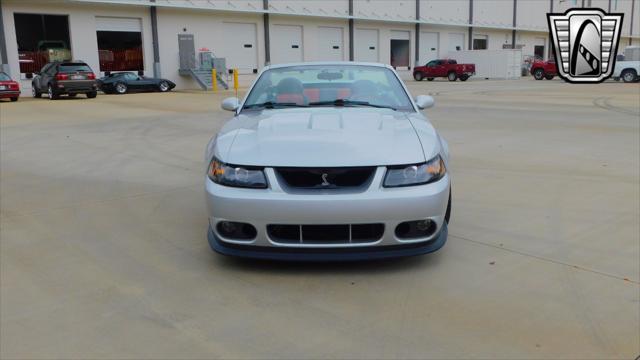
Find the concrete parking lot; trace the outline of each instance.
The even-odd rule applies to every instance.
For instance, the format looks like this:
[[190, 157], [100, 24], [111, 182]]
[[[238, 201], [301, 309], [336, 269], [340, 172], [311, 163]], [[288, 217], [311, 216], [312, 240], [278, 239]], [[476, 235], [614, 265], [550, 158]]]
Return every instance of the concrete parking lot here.
[[560, 81], [523, 81], [407, 82], [413, 94], [433, 94], [437, 105], [426, 112], [451, 147], [454, 203], [448, 243], [440, 252], [421, 257], [368, 263], [332, 264], [290, 264], [233, 260], [211, 253], [206, 240], [207, 219], [203, 196], [204, 146], [228, 116], [218, 105], [228, 94], [193, 92], [107, 96], [52, 101], [27, 98], [0, 105], [0, 358], [509, 358], [632, 359], [640, 354], [640, 84], [607, 83], [598, 85], [571, 85]]

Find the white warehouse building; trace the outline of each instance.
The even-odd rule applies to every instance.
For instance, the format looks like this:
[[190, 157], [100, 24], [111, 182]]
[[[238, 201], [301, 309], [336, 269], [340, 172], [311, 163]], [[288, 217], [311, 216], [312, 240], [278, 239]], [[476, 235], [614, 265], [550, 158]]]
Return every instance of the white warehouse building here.
[[546, 16], [548, 12], [562, 12], [573, 7], [597, 7], [609, 12], [624, 13], [619, 52], [629, 45], [640, 45], [640, 0], [323, 0], [0, 0], [0, 57], [2, 69], [16, 79], [21, 79], [23, 91], [29, 91], [32, 74], [53, 57], [65, 57], [86, 61], [98, 75], [119, 71], [132, 71], [149, 76], [161, 76], [174, 81], [179, 89], [206, 88], [212, 65], [208, 54], [225, 60], [223, 64], [215, 62], [217, 68], [238, 69], [243, 83], [248, 83], [263, 66], [273, 63], [334, 60], [350, 60], [388, 63], [403, 72], [434, 58], [448, 57], [451, 52], [465, 50], [521, 49], [523, 56], [549, 58], [551, 53]]

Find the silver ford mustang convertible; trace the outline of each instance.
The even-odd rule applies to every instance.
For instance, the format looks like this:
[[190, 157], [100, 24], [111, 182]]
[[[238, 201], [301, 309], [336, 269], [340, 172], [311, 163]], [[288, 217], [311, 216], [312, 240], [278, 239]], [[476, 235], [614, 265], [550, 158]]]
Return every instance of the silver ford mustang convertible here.
[[451, 203], [448, 145], [420, 111], [433, 105], [433, 98], [426, 96], [412, 98], [393, 68], [381, 64], [333, 62], [267, 66], [260, 74], [243, 101], [231, 97], [222, 102], [223, 109], [233, 112], [234, 116], [208, 144], [206, 154], [207, 171], [205, 188], [209, 219], [208, 240], [213, 250], [223, 254], [243, 257], [301, 261], [360, 260], [418, 255], [436, 251], [446, 243]]

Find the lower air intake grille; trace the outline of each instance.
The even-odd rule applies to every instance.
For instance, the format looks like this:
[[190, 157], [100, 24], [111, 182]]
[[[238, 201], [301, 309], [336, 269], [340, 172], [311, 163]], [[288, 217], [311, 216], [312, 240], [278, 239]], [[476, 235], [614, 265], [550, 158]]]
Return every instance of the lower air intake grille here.
[[337, 244], [364, 243], [375, 242], [382, 238], [384, 231], [384, 224], [375, 223], [373, 224], [350, 224], [328, 225], [268, 225], [267, 230], [269, 237], [274, 241], [279, 243], [302, 244]]

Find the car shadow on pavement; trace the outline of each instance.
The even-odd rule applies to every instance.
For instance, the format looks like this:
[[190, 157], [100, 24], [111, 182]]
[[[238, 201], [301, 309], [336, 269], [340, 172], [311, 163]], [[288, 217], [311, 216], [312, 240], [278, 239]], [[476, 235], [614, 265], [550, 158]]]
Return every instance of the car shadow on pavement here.
[[419, 269], [424, 270], [428, 268], [438, 266], [446, 254], [445, 248], [438, 251], [426, 255], [398, 258], [357, 261], [331, 262], [310, 262], [276, 261], [235, 258], [214, 254], [214, 260], [227, 269], [247, 272], [251, 272], [287, 274], [316, 274], [320, 275], [346, 273], [355, 274], [388, 273], [409, 271]]

